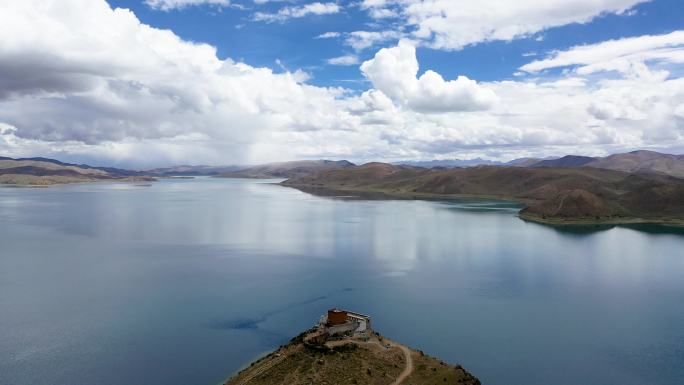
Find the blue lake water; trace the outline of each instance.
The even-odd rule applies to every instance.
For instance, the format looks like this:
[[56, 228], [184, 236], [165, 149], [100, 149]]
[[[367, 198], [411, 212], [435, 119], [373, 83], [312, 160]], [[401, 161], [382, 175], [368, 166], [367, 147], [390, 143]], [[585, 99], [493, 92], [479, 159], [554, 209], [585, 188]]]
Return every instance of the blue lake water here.
[[192, 180], [164, 180], [148, 185], [120, 184], [88, 184], [39, 188], [0, 188], [0, 384], [16, 385], [143, 384], [216, 384], [263, 353], [271, 350], [314, 323], [328, 307], [344, 307], [372, 315], [380, 333], [453, 363], [460, 363], [488, 385], [684, 384], [684, 231], [653, 226], [558, 228], [525, 222], [516, 217], [517, 206], [501, 202], [391, 201], [323, 198], [261, 181], [201, 178]]

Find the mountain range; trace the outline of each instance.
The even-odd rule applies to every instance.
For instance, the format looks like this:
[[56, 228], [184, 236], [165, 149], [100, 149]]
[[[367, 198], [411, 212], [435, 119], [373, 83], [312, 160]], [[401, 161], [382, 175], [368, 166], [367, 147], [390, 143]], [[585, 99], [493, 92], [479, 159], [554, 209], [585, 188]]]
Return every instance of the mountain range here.
[[499, 162], [477, 158], [470, 160], [461, 160], [457, 159], [449, 160], [417, 161], [410, 161], [395, 163], [401, 165], [407, 165], [427, 168], [440, 167], [452, 168], [457, 167], [476, 167], [486, 165], [525, 167], [589, 167], [637, 173], [659, 173], [684, 178], [684, 155], [674, 155], [645, 150], [638, 150], [633, 152], [615, 154], [604, 157], [593, 157], [577, 155], [568, 155], [557, 158], [521, 158], [512, 160], [508, 162]]
[[[51, 184], [116, 179], [175, 176], [210, 176], [230, 178], [298, 178], [326, 171], [352, 169], [359, 167], [347, 160], [309, 160], [273, 163], [249, 166], [241, 165], [218, 166], [204, 165], [185, 165], [140, 171], [108, 167], [95, 167], [83, 164], [67, 163], [52, 159], [39, 157], [29, 158], [16, 158], [0, 157], [0, 183], [9, 184]], [[684, 178], [684, 155], [665, 154], [652, 151], [641, 150], [602, 157], [592, 157], [573, 155], [568, 155], [558, 158], [521, 158], [504, 163], [482, 159], [439, 161], [424, 161], [407, 162], [393, 166], [420, 169], [446, 170], [456, 168], [478, 168], [485, 167], [538, 169], [543, 168], [585, 168], [604, 169], [636, 174], [651, 174], [672, 176], [678, 178]]]

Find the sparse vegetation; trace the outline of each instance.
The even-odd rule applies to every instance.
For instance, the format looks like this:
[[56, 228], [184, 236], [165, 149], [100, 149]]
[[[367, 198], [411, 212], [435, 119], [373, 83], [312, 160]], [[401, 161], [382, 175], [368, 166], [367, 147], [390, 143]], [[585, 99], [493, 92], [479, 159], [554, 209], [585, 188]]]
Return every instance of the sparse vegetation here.
[[[226, 385], [269, 384], [295, 385], [302, 384], [360, 384], [377, 385], [392, 384], [406, 367], [407, 363], [403, 351], [398, 347], [384, 348], [376, 336], [372, 342], [335, 341], [332, 345], [307, 337], [312, 331], [307, 331], [292, 339], [289, 344], [258, 360], [226, 382]], [[411, 351], [414, 369], [403, 383], [420, 385], [441, 383], [474, 385], [479, 384], [479, 380], [459, 366], [449, 366], [438, 360], [415, 351]]]

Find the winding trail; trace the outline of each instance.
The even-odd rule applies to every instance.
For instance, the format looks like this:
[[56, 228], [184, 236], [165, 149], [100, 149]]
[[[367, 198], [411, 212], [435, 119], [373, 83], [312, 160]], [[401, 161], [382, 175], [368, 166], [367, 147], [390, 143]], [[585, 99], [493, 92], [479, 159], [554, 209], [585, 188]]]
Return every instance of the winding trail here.
[[414, 367], [411, 355], [411, 351], [405, 346], [400, 344], [393, 344], [402, 350], [405, 356], [406, 364], [404, 371], [400, 374], [392, 384], [393, 385], [399, 385], [407, 378], [412, 374]]
[[284, 360], [285, 356], [280, 356], [263, 365], [262, 367], [246, 376], [243, 380], [237, 383], [236, 385], [242, 385], [247, 384], [255, 378], [260, 375], [264, 373], [270, 369], [277, 364]]

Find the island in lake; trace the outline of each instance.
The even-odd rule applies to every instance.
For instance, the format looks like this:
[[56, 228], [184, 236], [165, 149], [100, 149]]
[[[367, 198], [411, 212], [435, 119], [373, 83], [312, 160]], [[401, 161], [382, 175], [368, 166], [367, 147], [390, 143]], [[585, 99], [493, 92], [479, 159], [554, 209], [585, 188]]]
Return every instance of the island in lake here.
[[315, 327], [302, 333], [275, 351], [259, 359], [227, 381], [225, 385], [269, 384], [295, 385], [314, 384], [371, 384], [375, 385], [422, 384], [444, 384], [479, 385], [480, 381], [459, 365], [452, 365], [383, 337], [372, 329], [370, 316], [344, 310], [330, 309], [319, 321]]

